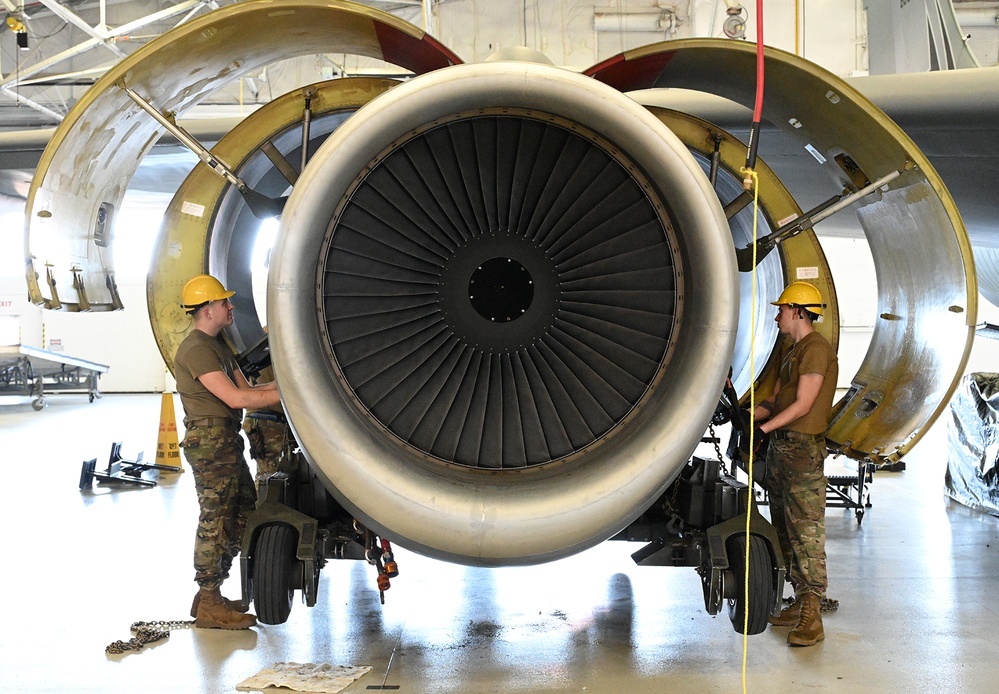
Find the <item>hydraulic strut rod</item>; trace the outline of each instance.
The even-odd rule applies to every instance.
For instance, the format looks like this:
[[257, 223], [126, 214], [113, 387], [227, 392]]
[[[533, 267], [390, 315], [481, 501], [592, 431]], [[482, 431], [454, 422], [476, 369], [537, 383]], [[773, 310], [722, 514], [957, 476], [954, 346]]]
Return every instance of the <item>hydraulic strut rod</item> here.
[[[818, 223], [856, 202], [874, 191], [899, 177], [903, 171], [898, 170], [891, 172], [874, 182], [848, 195], [840, 195], [834, 196], [807, 212], [785, 224], [770, 234], [757, 240], [757, 265], [779, 243], [813, 227]], [[747, 272], [753, 269], [752, 245], [736, 250], [739, 272]]]
[[241, 194], [255, 216], [261, 218], [280, 216], [283, 208], [282, 203], [250, 189], [244, 181], [235, 174], [229, 165], [214, 155], [195, 138], [182, 127], [159, 111], [150, 103], [126, 85], [123, 80], [119, 80], [116, 85], [124, 90], [131, 100], [155, 120], [180, 142], [198, 156], [200, 160], [231, 183]]

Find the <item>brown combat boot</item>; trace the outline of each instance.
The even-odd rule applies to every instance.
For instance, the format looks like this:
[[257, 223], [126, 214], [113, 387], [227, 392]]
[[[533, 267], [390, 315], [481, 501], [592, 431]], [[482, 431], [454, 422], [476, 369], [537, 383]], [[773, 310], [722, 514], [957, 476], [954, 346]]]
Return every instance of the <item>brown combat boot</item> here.
[[247, 629], [257, 624], [255, 615], [241, 613], [231, 609], [227, 606], [218, 588], [213, 589], [203, 588], [199, 591], [200, 598], [195, 621], [195, 626], [200, 628], [237, 629]]
[[821, 599], [817, 594], [809, 592], [802, 596], [801, 615], [796, 627], [788, 633], [787, 641], [790, 646], [811, 646], [825, 639], [820, 609], [821, 605]]
[[782, 627], [789, 626], [795, 626], [799, 622], [802, 604], [802, 598], [798, 595], [792, 604], [786, 607], [777, 615], [770, 616], [768, 619], [769, 624]]
[[[241, 603], [241, 601], [232, 600], [222, 597], [223, 601], [229, 609], [242, 613], [246, 613], [249, 609]], [[201, 590], [199, 590], [194, 597], [190, 612], [191, 618], [196, 618], [202, 595]]]

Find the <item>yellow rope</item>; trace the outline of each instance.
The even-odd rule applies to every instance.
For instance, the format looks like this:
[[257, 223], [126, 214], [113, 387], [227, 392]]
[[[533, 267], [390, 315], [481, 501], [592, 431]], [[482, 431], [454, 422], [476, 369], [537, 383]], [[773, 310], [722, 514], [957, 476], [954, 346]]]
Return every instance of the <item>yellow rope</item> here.
[[744, 619], [743, 636], [742, 684], [743, 694], [747, 692], [748, 633], [749, 619], [749, 579], [751, 526], [750, 521], [753, 499], [753, 470], [755, 454], [754, 438], [755, 434], [755, 378], [753, 378], [755, 365], [757, 284], [757, 248], [758, 226], [759, 184], [757, 173], [752, 169], [743, 168], [740, 172], [745, 177], [751, 177], [754, 195], [752, 249], [753, 247], [753, 262], [751, 290], [750, 352], [749, 359], [751, 379], [749, 408], [750, 412], [749, 431], [749, 452], [747, 470], [749, 478], [748, 483], [745, 536], [746, 540], [744, 563], [745, 571], [743, 591]]

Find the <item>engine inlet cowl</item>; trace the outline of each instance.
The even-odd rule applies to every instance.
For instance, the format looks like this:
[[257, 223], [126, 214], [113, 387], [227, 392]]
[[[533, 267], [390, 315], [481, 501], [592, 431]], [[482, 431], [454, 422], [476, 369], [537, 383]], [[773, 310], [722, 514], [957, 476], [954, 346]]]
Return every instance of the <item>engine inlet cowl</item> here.
[[621, 94], [587, 78], [549, 66], [500, 62], [440, 70], [395, 88], [351, 117], [316, 154], [288, 202], [268, 284], [272, 351], [282, 397], [303, 448], [344, 505], [365, 522], [418, 551], [454, 561], [478, 564], [530, 563], [565, 556], [610, 537], [645, 509], [673, 479], [701, 437], [731, 358], [738, 301], [730, 235], [717, 199], [693, 157], [662, 123]]

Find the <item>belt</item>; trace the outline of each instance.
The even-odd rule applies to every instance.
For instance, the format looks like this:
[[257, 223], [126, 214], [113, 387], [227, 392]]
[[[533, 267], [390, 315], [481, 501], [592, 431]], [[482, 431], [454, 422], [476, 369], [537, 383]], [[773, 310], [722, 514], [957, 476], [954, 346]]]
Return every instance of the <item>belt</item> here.
[[204, 417], [184, 421], [186, 428], [206, 426], [230, 426], [237, 429], [240, 423], [230, 417]]
[[287, 417], [282, 413], [258, 411], [247, 413], [246, 417], [252, 419], [256, 419], [269, 421], [273, 421], [281, 423], [287, 423]]
[[783, 429], [777, 429], [769, 433], [776, 440], [792, 440], [797, 441], [820, 440], [825, 440], [825, 433], [812, 434]]

